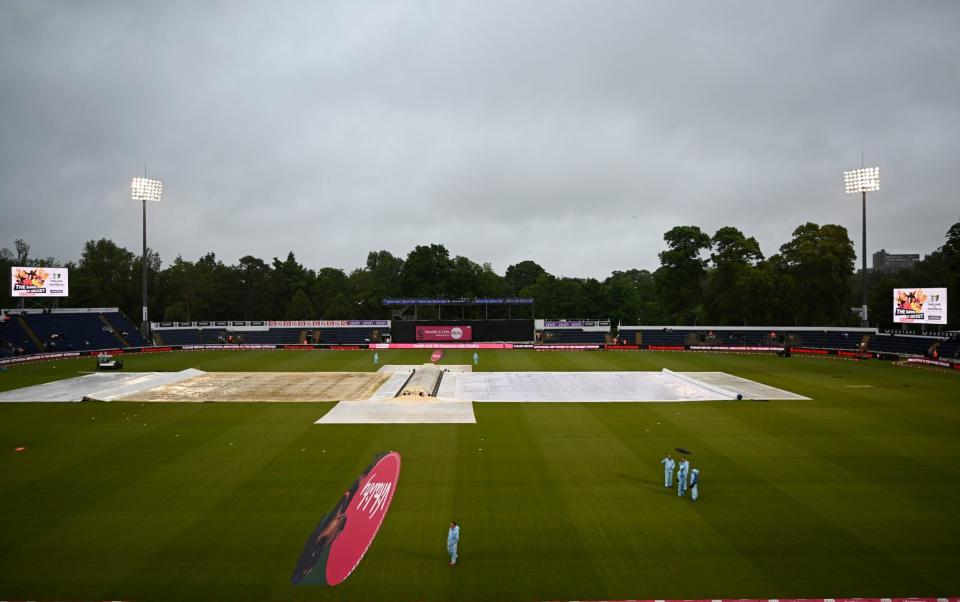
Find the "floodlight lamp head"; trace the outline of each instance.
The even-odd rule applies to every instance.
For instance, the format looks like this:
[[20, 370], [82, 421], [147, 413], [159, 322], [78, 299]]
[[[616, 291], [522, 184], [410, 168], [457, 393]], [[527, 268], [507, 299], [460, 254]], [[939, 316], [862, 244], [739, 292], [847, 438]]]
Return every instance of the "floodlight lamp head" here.
[[852, 194], [879, 190], [879, 167], [871, 167], [852, 170], [844, 172], [845, 193]]
[[163, 186], [162, 181], [156, 179], [143, 177], [136, 177], [132, 179], [131, 190], [131, 195], [133, 200], [140, 201], [148, 201], [159, 202], [162, 197], [162, 192]]

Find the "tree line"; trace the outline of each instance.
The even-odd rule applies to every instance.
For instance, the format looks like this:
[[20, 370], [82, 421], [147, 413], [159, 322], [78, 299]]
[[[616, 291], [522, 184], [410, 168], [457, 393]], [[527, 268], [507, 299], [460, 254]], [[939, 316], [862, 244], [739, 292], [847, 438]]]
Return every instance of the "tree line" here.
[[[673, 227], [663, 235], [665, 249], [659, 253], [660, 267], [653, 272], [642, 269], [615, 271], [603, 279], [556, 276], [532, 260], [519, 261], [498, 275], [489, 264], [454, 255], [441, 244], [418, 245], [403, 258], [384, 250], [369, 252], [365, 265], [349, 271], [331, 267], [309, 268], [298, 261], [293, 253], [268, 261], [248, 255], [229, 265], [210, 252], [192, 262], [179, 256], [165, 267], [156, 251], [148, 251], [150, 316], [156, 321], [389, 318], [391, 311], [380, 302], [387, 297], [533, 297], [536, 318], [606, 318], [626, 324], [688, 325], [858, 325], [851, 307], [860, 305], [860, 282], [855, 271], [856, 252], [844, 226], [806, 223], [798, 226], [779, 252], [765, 258], [756, 239], [729, 225], [711, 235], [694, 225]], [[8, 275], [10, 265], [70, 267], [70, 298], [58, 300], [62, 307], [118, 307], [136, 321], [141, 305], [141, 256], [106, 239], [86, 241], [77, 261], [59, 262], [51, 257], [32, 257], [30, 244], [18, 238], [13, 249], [0, 248], [0, 269]], [[945, 286], [952, 289], [949, 312], [955, 321], [960, 315], [960, 221], [948, 229], [945, 244], [917, 264], [898, 272], [868, 273], [871, 325], [891, 326], [892, 287]], [[17, 307], [8, 285], [0, 294], [2, 307]], [[489, 317], [506, 317], [506, 308], [493, 308]], [[483, 317], [476, 307], [464, 317]]]

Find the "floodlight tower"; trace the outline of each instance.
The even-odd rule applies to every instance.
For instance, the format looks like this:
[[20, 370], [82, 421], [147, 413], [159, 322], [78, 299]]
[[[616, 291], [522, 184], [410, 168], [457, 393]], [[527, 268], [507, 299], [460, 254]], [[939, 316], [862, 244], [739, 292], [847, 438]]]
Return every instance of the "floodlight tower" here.
[[134, 177], [131, 186], [131, 192], [132, 200], [138, 200], [142, 202], [143, 212], [143, 243], [142, 266], [142, 291], [143, 301], [141, 331], [149, 345], [150, 339], [150, 325], [148, 313], [148, 299], [147, 276], [148, 272], [147, 261], [147, 244], [146, 205], [147, 201], [159, 202], [162, 197], [163, 184], [161, 180], [144, 177]]
[[866, 192], [879, 190], [879, 167], [862, 168], [844, 172], [845, 192], [849, 194], [861, 193], [862, 197], [862, 293], [861, 326], [868, 327], [867, 290], [867, 257], [866, 234]]

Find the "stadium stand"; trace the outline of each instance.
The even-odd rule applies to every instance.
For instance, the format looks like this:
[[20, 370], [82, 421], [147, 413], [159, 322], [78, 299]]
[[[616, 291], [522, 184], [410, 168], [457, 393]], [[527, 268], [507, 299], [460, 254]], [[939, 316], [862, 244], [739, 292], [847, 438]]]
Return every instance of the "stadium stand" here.
[[378, 331], [381, 337], [390, 333], [390, 329], [380, 328], [295, 328], [261, 328], [257, 329], [241, 328], [234, 329], [221, 327], [215, 328], [208, 327], [200, 328], [193, 326], [159, 328], [156, 332], [164, 345], [182, 345], [240, 343], [249, 344], [284, 344], [315, 343], [333, 345], [350, 345], [370, 343], [374, 338], [374, 332]]
[[605, 343], [606, 339], [606, 333], [602, 332], [592, 332], [580, 330], [561, 329], [544, 329], [542, 332], [542, 342], [547, 343]]
[[6, 319], [0, 320], [0, 340], [4, 341], [8, 344], [2, 346], [10, 351], [9, 355], [15, 355], [35, 353], [41, 352], [31, 340], [27, 332], [23, 329], [19, 320], [14, 315], [7, 315]]
[[163, 345], [193, 345], [219, 342], [217, 331], [213, 330], [202, 330], [194, 328], [186, 328], [182, 329], [168, 329], [158, 333], [155, 331], [159, 343]]
[[935, 350], [938, 357], [952, 358], [960, 354], [960, 339], [956, 336], [946, 337], [881, 333], [872, 328], [761, 327], [754, 328], [718, 327], [620, 326], [619, 337], [631, 343], [635, 342], [638, 336], [643, 345], [666, 346], [701, 345], [718, 346], [783, 346], [841, 350], [857, 350], [866, 339], [868, 351], [883, 353], [894, 353], [902, 355], [933, 356]]
[[543, 344], [603, 344], [607, 342], [610, 334], [610, 321], [594, 319], [578, 320], [538, 320], [534, 321], [539, 342]]
[[121, 335], [127, 342], [129, 346], [136, 347], [146, 346], [147, 342], [139, 331], [136, 325], [122, 312], [117, 311], [115, 312], [105, 312], [103, 315], [109, 322]]
[[116, 348], [124, 346], [121, 338], [124, 332], [118, 332], [114, 326], [108, 323], [100, 312], [54, 312], [48, 313], [29, 313], [22, 315], [23, 319], [40, 340], [46, 351], [75, 351]]
[[761, 327], [751, 328], [727, 327], [672, 327], [668, 326], [640, 327], [620, 326], [619, 337], [633, 343], [639, 334], [642, 344], [660, 346], [701, 345], [716, 346], [801, 346], [817, 348], [854, 350], [859, 348], [865, 335], [874, 335], [875, 329], [810, 328]]
[[[354, 328], [320, 328], [319, 331], [318, 343], [348, 345], [368, 343], [373, 339], [373, 333], [374, 329]], [[381, 334], [385, 333], [389, 333], [389, 330], [380, 329]]]
[[951, 357], [956, 353], [957, 343], [937, 337], [909, 335], [899, 335], [879, 333], [871, 340], [870, 347], [872, 351], [896, 353], [906, 355], [932, 355], [935, 348], [940, 356]]

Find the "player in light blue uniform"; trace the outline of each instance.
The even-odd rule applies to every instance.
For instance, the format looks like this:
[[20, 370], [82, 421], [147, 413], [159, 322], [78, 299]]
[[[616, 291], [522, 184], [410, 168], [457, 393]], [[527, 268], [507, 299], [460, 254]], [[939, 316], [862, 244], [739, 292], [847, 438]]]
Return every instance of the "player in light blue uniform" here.
[[698, 490], [699, 478], [700, 470], [697, 468], [693, 468], [690, 474], [689, 481], [689, 485], [691, 492], [691, 497], [692, 501], [696, 501], [698, 498]]
[[479, 356], [477, 352], [476, 351], [473, 355], [473, 363], [475, 366], [479, 364], [480, 357]]
[[376, 365], [378, 365], [380, 360], [378, 352], [375, 352], [373, 358], [373, 363]]
[[460, 542], [460, 526], [455, 521], [450, 524], [450, 531], [447, 532], [447, 554], [450, 554], [450, 566], [455, 566], [457, 563], [457, 546]]
[[460, 535], [460, 528], [456, 522], [451, 522], [448, 533], [447, 544], [447, 550], [451, 558], [451, 560], [449, 564], [451, 567], [456, 565], [458, 556], [457, 551]]
[[669, 453], [665, 458], [661, 460], [661, 463], [664, 464], [664, 485], [667, 489], [672, 486], [673, 473], [675, 466], [675, 462]]
[[681, 458], [679, 463], [678, 478], [677, 480], [678, 496], [683, 497], [686, 491], [689, 467], [689, 463], [685, 458]]

